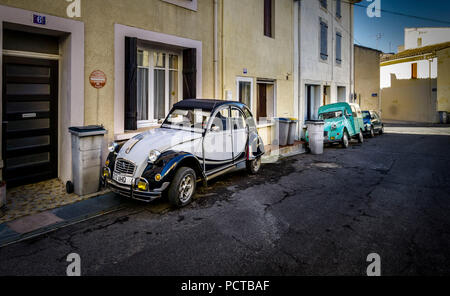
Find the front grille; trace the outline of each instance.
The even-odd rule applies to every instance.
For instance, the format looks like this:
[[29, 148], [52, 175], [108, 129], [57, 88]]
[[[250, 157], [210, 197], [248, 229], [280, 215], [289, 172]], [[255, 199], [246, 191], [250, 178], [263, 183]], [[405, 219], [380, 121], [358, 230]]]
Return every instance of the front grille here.
[[116, 162], [115, 167], [115, 171], [119, 173], [129, 175], [133, 175], [135, 171], [136, 166], [131, 162], [123, 159], [118, 159]]

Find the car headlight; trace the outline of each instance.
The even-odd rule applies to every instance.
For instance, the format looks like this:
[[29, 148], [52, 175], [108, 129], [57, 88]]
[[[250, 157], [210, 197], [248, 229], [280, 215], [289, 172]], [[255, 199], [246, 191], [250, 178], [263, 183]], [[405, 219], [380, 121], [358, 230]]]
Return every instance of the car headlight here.
[[117, 147], [118, 147], [118, 144], [114, 142], [113, 142], [108, 146], [108, 150], [111, 152], [115, 152]]
[[158, 159], [161, 154], [158, 150], [151, 150], [148, 157], [148, 161], [152, 163], [153, 163]]

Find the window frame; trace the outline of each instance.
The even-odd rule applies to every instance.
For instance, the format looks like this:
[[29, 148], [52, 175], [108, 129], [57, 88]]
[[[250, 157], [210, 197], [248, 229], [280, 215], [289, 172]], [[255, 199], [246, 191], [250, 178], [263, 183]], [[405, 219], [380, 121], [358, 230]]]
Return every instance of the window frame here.
[[[160, 121], [164, 121], [164, 118], [154, 118], [154, 78], [155, 70], [160, 70], [164, 69], [165, 87], [164, 93], [165, 97], [164, 99], [165, 103], [165, 117], [169, 114], [171, 107], [169, 106], [170, 100], [170, 71], [178, 71], [178, 101], [183, 98], [183, 86], [182, 82], [183, 78], [183, 56], [182, 52], [174, 50], [149, 47], [142, 45], [138, 45], [137, 50], [140, 51], [145, 51], [149, 52], [148, 61], [148, 67], [137, 65], [138, 70], [140, 68], [148, 69], [148, 120], [137, 120], [137, 129], [142, 128], [155, 126], [159, 125]], [[161, 53], [165, 54], [164, 68], [154, 66], [154, 53]], [[178, 69], [170, 68], [170, 55], [176, 55], [178, 58]]]
[[251, 109], [249, 110], [255, 110], [253, 109], [254, 101], [254, 79], [251, 77], [243, 77], [240, 76], [236, 77], [236, 95], [235, 100], [238, 102], [240, 102], [239, 95], [239, 83], [242, 82], [250, 82], [251, 86], [250, 87], [250, 106], [246, 106]]

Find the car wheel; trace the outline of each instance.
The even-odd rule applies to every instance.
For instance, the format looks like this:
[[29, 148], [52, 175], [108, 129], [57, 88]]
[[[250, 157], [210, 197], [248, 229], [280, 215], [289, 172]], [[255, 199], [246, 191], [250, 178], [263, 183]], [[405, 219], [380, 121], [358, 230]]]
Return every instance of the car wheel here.
[[255, 159], [250, 161], [246, 161], [248, 162], [246, 164], [247, 170], [250, 174], [257, 174], [259, 171], [261, 167], [261, 157], [259, 157]]
[[364, 139], [362, 131], [360, 130], [358, 137], [358, 141], [359, 143], [363, 143], [364, 141]]
[[373, 126], [372, 125], [370, 132], [370, 138], [373, 138], [375, 135]]
[[349, 144], [349, 139], [348, 134], [345, 130], [342, 138], [341, 143], [341, 144], [343, 148], [348, 148]]
[[384, 127], [383, 125], [379, 131], [379, 135], [382, 135], [384, 132]]
[[178, 207], [182, 207], [190, 203], [195, 193], [196, 185], [196, 174], [194, 170], [190, 168], [186, 167], [182, 167], [178, 169], [173, 180], [172, 181], [168, 190], [168, 196], [169, 202], [173, 205]]

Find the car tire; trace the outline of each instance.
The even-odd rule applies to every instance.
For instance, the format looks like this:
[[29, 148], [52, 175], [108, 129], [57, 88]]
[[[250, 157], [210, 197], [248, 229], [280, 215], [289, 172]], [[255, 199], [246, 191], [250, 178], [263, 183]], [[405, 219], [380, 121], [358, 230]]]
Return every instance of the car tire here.
[[342, 136], [341, 144], [343, 148], [348, 148], [349, 146], [349, 137], [347, 131], [344, 131], [343, 138]]
[[361, 143], [361, 145], [364, 141], [364, 137], [362, 131], [360, 130], [358, 137], [358, 143]]
[[246, 162], [246, 166], [248, 173], [253, 174], [257, 174], [259, 171], [261, 167], [261, 157], [259, 157], [253, 160], [249, 161]]
[[188, 167], [182, 167], [177, 170], [168, 190], [168, 196], [169, 202], [173, 205], [177, 207], [181, 207], [185, 206], [191, 202], [195, 194], [196, 186], [196, 174], [194, 170]]
[[373, 126], [372, 126], [370, 130], [370, 132], [369, 137], [372, 138], [376, 135], [375, 134]]
[[384, 126], [382, 126], [379, 131], [379, 135], [383, 135], [384, 133]]

